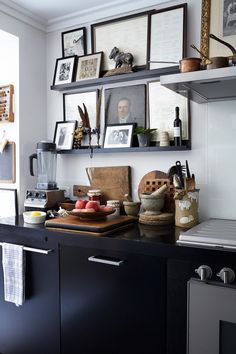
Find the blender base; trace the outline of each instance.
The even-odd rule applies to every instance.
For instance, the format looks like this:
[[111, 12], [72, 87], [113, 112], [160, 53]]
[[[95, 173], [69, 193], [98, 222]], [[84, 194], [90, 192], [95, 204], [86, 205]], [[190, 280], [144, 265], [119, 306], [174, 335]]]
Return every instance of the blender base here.
[[52, 209], [58, 208], [58, 203], [63, 201], [65, 200], [64, 191], [64, 190], [57, 189], [53, 190], [45, 190], [34, 189], [30, 190], [27, 190], [26, 194], [26, 198], [24, 203], [25, 211], [36, 210], [46, 211]]

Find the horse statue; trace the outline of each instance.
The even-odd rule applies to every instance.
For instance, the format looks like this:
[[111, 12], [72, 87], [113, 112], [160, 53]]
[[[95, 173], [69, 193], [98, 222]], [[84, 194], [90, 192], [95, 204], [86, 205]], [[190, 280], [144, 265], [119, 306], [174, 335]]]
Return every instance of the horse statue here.
[[114, 59], [115, 63], [115, 68], [119, 68], [123, 66], [124, 65], [131, 67], [132, 67], [133, 61], [133, 55], [130, 53], [120, 52], [118, 48], [115, 46], [111, 51], [110, 56], [109, 54], [109, 59]]

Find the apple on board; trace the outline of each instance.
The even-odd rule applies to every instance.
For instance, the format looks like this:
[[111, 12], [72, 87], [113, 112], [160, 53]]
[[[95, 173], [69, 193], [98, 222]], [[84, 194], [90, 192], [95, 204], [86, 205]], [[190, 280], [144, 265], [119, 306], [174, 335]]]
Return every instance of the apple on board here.
[[89, 202], [87, 200], [79, 199], [81, 200], [77, 200], [75, 204], [75, 209], [83, 209], [87, 206], [85, 205]]
[[94, 209], [96, 212], [99, 211], [99, 203], [96, 201], [88, 201], [86, 204], [85, 209]]

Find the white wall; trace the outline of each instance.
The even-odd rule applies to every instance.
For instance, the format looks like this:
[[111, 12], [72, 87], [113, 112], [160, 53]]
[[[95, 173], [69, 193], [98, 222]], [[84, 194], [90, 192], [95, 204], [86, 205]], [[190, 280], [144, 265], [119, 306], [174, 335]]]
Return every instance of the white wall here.
[[[28, 160], [28, 156], [35, 151], [36, 146], [36, 142], [46, 137], [46, 44], [45, 33], [40, 30], [34, 28], [27, 24], [20, 21], [13, 17], [0, 12], [0, 29], [10, 33], [19, 38], [19, 77], [17, 78], [18, 84], [15, 88], [16, 98], [16, 102], [15, 113], [16, 113], [14, 126], [18, 132], [13, 134], [16, 138], [17, 174], [17, 182], [20, 211], [23, 211], [23, 203], [26, 189], [30, 186], [35, 186], [35, 180], [29, 175]], [[6, 70], [11, 72], [11, 63], [9, 62]]]

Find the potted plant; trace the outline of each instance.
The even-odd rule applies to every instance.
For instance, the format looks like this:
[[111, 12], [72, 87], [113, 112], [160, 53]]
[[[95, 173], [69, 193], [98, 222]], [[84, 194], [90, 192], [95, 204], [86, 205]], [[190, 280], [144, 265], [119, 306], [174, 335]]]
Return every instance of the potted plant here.
[[152, 132], [156, 131], [156, 129], [147, 128], [141, 127], [143, 126], [139, 126], [134, 129], [134, 133], [137, 134], [139, 146], [141, 147], [150, 146], [151, 136]]

